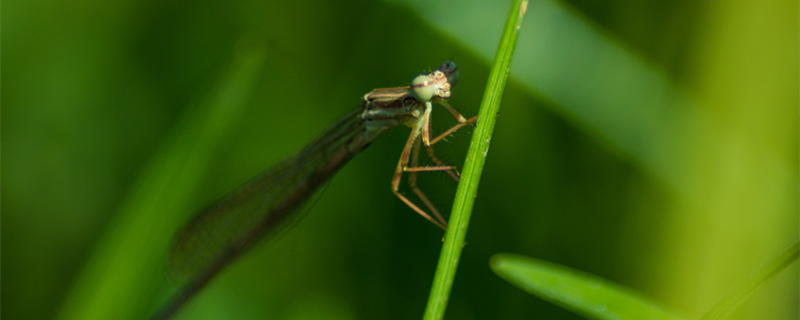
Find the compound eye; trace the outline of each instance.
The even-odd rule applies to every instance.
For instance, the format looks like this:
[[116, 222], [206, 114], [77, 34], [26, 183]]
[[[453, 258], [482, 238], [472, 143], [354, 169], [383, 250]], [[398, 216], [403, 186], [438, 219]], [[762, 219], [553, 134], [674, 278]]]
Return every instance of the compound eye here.
[[446, 61], [440, 66], [439, 70], [446, 75], [448, 81], [451, 85], [455, 85], [458, 82], [460, 74], [457, 66], [454, 62], [450, 61]]

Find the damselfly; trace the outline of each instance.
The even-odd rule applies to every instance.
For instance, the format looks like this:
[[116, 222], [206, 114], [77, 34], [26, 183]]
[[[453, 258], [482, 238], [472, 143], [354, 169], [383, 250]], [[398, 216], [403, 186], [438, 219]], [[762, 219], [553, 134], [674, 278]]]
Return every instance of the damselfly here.
[[[445, 101], [451, 96], [451, 88], [458, 80], [459, 72], [455, 63], [448, 61], [432, 72], [415, 77], [409, 86], [375, 89], [363, 96], [361, 106], [328, 128], [300, 152], [265, 171], [200, 212], [180, 230], [173, 244], [170, 258], [171, 270], [184, 284], [175, 295], [154, 318], [169, 318], [216, 274], [257, 242], [280, 226], [306, 200], [347, 162], [378, 138], [393, 128], [404, 125], [412, 128], [391, 181], [391, 189], [398, 198], [416, 212], [442, 229], [446, 228], [446, 221], [416, 185], [417, 173], [425, 171], [444, 171], [458, 181], [456, 167], [444, 165], [433, 153], [433, 145], [464, 126], [476, 122], [476, 117], [466, 119]], [[437, 137], [431, 137], [431, 114], [434, 103], [444, 106], [455, 118], [458, 123]], [[408, 184], [431, 215], [398, 191], [403, 173], [408, 173]], [[425, 149], [434, 166], [417, 166], [420, 147]]]

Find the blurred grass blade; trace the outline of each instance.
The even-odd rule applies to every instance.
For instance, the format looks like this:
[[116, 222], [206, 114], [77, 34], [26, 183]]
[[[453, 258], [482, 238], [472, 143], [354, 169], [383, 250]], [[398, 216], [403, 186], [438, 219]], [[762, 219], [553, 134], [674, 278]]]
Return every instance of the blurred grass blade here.
[[456, 193], [447, 231], [434, 278], [424, 317], [426, 319], [443, 319], [468, 227], [470, 218], [481, 175], [488, 151], [490, 142], [509, 72], [511, 60], [519, 32], [527, 7], [527, 0], [515, 0], [512, 5], [497, 51], [480, 108], [477, 125], [473, 134], [459, 185]]
[[[695, 153], [686, 153], [687, 148], [718, 145], [718, 141], [708, 140], [728, 130], [678, 87], [660, 68], [597, 24], [566, 3], [552, 0], [530, 1], [528, 31], [520, 36], [517, 52], [521, 58], [514, 63], [515, 83], [532, 94], [549, 103], [545, 104], [615, 152], [641, 168], [680, 196], [691, 199], [699, 193], [693, 175], [686, 167]], [[454, 39], [487, 61], [493, 57], [497, 35], [484, 27], [502, 21], [505, 12], [494, 1], [464, 0], [458, 10], [452, 10], [450, 2], [407, 1], [431, 25]], [[770, 158], [763, 161], [776, 162], [778, 172], [787, 176], [791, 170], [779, 159]], [[463, 17], [481, 16], [481, 24]]]
[[730, 294], [724, 298], [701, 318], [703, 320], [714, 320], [722, 318], [732, 311], [739, 305], [778, 274], [785, 269], [791, 264], [797, 261], [800, 256], [800, 241], [792, 246], [752, 278], [740, 286]]
[[666, 311], [629, 289], [589, 274], [551, 263], [518, 255], [508, 254], [499, 254], [492, 257], [490, 264], [495, 273], [502, 278], [520, 288], [543, 299], [590, 318], [606, 319], [684, 319]]
[[197, 107], [189, 107], [175, 130], [154, 154], [153, 158], [140, 174], [139, 179], [132, 187], [115, 218], [110, 223], [61, 308], [58, 319], [144, 319], [156, 303], [166, 281], [167, 249], [175, 230], [185, 219], [184, 213], [190, 213], [193, 191], [207, 167], [211, 155], [234, 125], [242, 113], [263, 62], [264, 50], [259, 44], [240, 41], [242, 45], [236, 57], [213, 85], [211, 92], [202, 94]]

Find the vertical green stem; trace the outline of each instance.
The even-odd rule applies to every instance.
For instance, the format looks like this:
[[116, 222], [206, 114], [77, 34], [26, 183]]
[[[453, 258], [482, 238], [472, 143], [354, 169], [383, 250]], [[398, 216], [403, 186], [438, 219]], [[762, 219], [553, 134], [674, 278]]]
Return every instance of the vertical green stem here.
[[496, 55], [480, 108], [477, 126], [474, 132], [462, 173], [462, 177], [456, 193], [448, 228], [435, 275], [425, 314], [423, 319], [443, 319], [463, 246], [480, 178], [488, 151], [491, 138], [502, 97], [509, 73], [511, 60], [520, 27], [528, 4], [528, 0], [514, 0]]

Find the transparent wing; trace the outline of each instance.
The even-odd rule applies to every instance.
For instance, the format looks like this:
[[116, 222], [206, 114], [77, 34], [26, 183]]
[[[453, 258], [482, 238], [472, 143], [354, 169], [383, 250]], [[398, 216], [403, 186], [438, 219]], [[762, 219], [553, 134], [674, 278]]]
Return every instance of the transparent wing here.
[[364, 130], [359, 108], [328, 128], [300, 152], [280, 162], [223, 197], [199, 213], [179, 231], [172, 245], [170, 257], [170, 269], [172, 277], [181, 282], [205, 282], [226, 265], [266, 235], [270, 234], [279, 226], [332, 175], [354, 155], [346, 146], [356, 137], [362, 136]]

